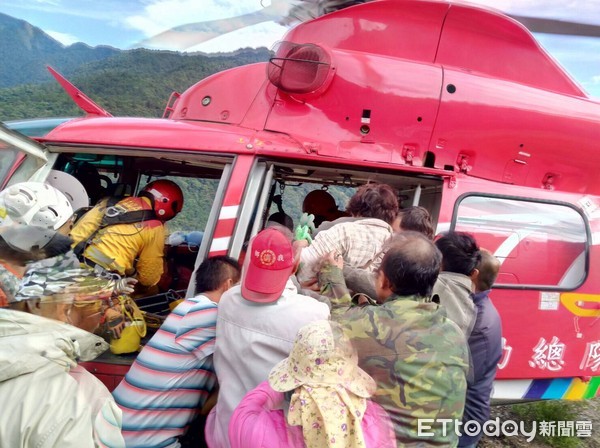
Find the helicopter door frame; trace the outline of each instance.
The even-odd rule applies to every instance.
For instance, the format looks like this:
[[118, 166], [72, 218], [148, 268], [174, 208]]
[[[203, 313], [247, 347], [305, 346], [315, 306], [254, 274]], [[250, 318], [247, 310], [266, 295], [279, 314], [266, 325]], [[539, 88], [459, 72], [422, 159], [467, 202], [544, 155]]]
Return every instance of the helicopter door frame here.
[[3, 166], [5, 153], [0, 158], [0, 189], [4, 189], [6, 186], [25, 181], [29, 181], [44, 180], [48, 174], [57, 158], [58, 154], [50, 153], [48, 149], [43, 145], [32, 139], [22, 134], [7, 127], [4, 123], [0, 122], [0, 144], [5, 147], [0, 149], [4, 151], [11, 150], [16, 152], [12, 160]]
[[[264, 185], [270, 184], [273, 174], [273, 167], [271, 166], [267, 172], [267, 162], [257, 160], [251, 170], [241, 205], [241, 209], [237, 223], [234, 232], [230, 248], [229, 255], [234, 258], [239, 258], [244, 242], [249, 240], [257, 233], [261, 218], [260, 214], [265, 205], [268, 191], [265, 192]], [[248, 236], [248, 230], [252, 219], [254, 220]]]
[[207, 223], [204, 236], [195, 262], [194, 269], [186, 293], [186, 297], [192, 297], [196, 294], [195, 273], [200, 265], [207, 257], [226, 254], [235, 259], [239, 257], [250, 222], [261, 190], [260, 185], [264, 180], [267, 169], [265, 162], [260, 162], [252, 155], [238, 155], [232, 163], [226, 165], [219, 183]]
[[229, 183], [231, 177], [232, 167], [234, 162], [228, 163], [224, 166], [223, 172], [217, 187], [210, 214], [209, 214], [201, 243], [197, 253], [193, 271], [189, 281], [186, 293], [186, 298], [194, 297], [196, 293], [196, 283], [195, 279], [197, 270], [200, 265], [207, 257], [218, 219], [226, 189]]

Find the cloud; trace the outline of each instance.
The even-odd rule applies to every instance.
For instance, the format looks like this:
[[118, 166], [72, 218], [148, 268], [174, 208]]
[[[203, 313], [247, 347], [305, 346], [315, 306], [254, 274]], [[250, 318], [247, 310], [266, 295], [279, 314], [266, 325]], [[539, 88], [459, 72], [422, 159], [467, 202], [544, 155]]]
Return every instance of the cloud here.
[[287, 28], [272, 22], [253, 26], [229, 33], [223, 35], [206, 42], [185, 50], [189, 52], [200, 51], [208, 53], [214, 52], [233, 51], [240, 48], [247, 47], [252, 47], [254, 48], [264, 46], [270, 48], [278, 41], [282, 40]]
[[295, 0], [272, 0], [270, 8], [268, 2], [223, 0], [204, 0], [201, 4], [195, 0], [157, 0], [145, 6], [142, 12], [128, 16], [124, 20], [125, 25], [142, 33], [149, 38], [135, 45], [145, 47], [189, 51], [202, 51], [207, 52], [230, 51], [243, 47], [270, 46], [282, 37], [287, 29], [273, 22], [273, 18], [279, 18]]
[[128, 16], [123, 19], [124, 25], [141, 32], [149, 37], [185, 23], [203, 22], [220, 19], [225, 19], [257, 11], [263, 8], [259, 1], [254, 2], [227, 0], [204, 0], [200, 2], [196, 0], [156, 0], [149, 4], [139, 13]]
[[600, 24], [598, 13], [600, 6], [600, 0], [588, 0], [584, 1], [578, 0], [475, 0], [470, 2], [459, 0], [454, 0], [454, 3], [465, 3], [478, 4], [502, 11], [509, 14], [520, 15], [544, 18], [551, 18], [561, 20], [574, 21], [583, 23]]
[[[88, 4], [84, 7], [80, 7], [58, 1], [50, 0], [37, 0], [34, 2], [26, 2], [20, 1], [3, 3], [2, 6], [31, 12], [29, 14], [40, 15], [44, 13], [55, 16], [61, 16], [72, 17], [105, 21], [113, 20], [117, 9], [112, 7], [112, 5], [98, 2], [98, 5], [94, 4], [90, 5]], [[21, 15], [14, 15], [19, 17]]]
[[75, 36], [67, 33], [58, 32], [50, 30], [44, 30], [45, 33], [49, 35], [53, 38], [61, 43], [66, 46], [68, 46], [77, 42], [78, 42], [82, 41]]
[[[204, 29], [200, 30], [206, 43], [192, 48], [204, 51], [218, 51], [241, 45], [256, 46], [273, 44], [273, 39], [277, 40], [284, 30], [266, 17], [261, 25], [256, 25], [255, 14], [271, 4], [270, 10], [283, 14], [293, 4], [300, 0], [201, 0], [149, 0], [142, 9], [124, 17], [122, 21], [124, 26], [140, 32], [149, 38], [186, 23], [191, 24], [201, 23], [214, 28], [209, 30]], [[577, 21], [584, 23], [600, 22], [597, 18], [600, 5], [600, 0], [454, 0], [455, 3], [464, 3], [477, 4], [499, 10], [509, 14]], [[180, 34], [143, 43], [142, 45], [154, 48], [165, 48], [191, 51], [189, 45], [185, 43], [186, 39], [193, 41], [193, 37]], [[226, 19], [229, 23], [246, 21], [253, 25], [244, 28], [244, 32], [238, 31], [227, 34], [223, 24], [213, 24], [212, 21]], [[208, 34], [212, 37], [222, 35], [208, 41]], [[259, 43], [262, 36], [265, 40]], [[591, 22], [590, 17], [596, 18]]]

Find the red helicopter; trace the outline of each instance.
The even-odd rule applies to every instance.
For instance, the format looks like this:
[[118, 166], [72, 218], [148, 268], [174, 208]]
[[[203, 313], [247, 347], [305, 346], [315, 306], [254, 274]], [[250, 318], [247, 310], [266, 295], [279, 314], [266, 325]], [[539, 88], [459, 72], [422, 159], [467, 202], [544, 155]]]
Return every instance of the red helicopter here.
[[[269, 62], [239, 67], [210, 76], [183, 92], [172, 94], [162, 119], [114, 118], [53, 70], [55, 76], [87, 116], [62, 123], [37, 142], [25, 142], [6, 130], [2, 177], [10, 183], [26, 179], [43, 180], [51, 169], [73, 172], [85, 164], [101, 174], [104, 193], [134, 192], [152, 176], [206, 179], [212, 190], [210, 215], [198, 225], [205, 234], [193, 263], [197, 266], [207, 255], [226, 254], [238, 258], [245, 242], [263, 227], [278, 187], [285, 201], [285, 190], [303, 184], [318, 188], [350, 189], [370, 181], [385, 182], [399, 189], [404, 205], [421, 205], [429, 210], [440, 232], [450, 229], [470, 232], [502, 261], [502, 269], [491, 298], [503, 318], [504, 354], [499, 366], [494, 395], [496, 400], [567, 399], [591, 398], [600, 394], [600, 281], [594, 274], [600, 265], [600, 183], [595, 176], [600, 163], [600, 103], [589, 98], [573, 79], [546, 53], [522, 24], [496, 11], [470, 5], [423, 0], [380, 0], [341, 7], [296, 26], [287, 33]], [[131, 359], [104, 359], [87, 365], [112, 389], [126, 371]]]

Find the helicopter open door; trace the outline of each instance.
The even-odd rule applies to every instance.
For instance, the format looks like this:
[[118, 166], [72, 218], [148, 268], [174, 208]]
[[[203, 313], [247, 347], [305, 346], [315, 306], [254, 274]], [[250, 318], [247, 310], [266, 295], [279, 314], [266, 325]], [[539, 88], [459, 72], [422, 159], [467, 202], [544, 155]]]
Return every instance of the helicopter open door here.
[[4, 188], [8, 185], [23, 181], [32, 180], [44, 180], [57, 156], [51, 154], [45, 146], [19, 133], [8, 128], [3, 124], [0, 123], [0, 187]]

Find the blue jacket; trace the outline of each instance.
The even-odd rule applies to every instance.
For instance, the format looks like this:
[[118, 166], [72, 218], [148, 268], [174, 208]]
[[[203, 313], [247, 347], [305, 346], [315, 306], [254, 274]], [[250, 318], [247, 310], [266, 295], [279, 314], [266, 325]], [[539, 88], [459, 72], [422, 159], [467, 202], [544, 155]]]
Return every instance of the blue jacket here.
[[[474, 420], [482, 424], [489, 419], [490, 411], [490, 399], [498, 363], [502, 355], [501, 340], [502, 335], [500, 317], [489, 297], [490, 290], [473, 294], [472, 298], [476, 308], [477, 316], [472, 332], [468, 340], [473, 368], [473, 374], [467, 385], [466, 399], [463, 422]], [[464, 428], [460, 428], [462, 435], [459, 440], [459, 447], [466, 446], [477, 443], [481, 437], [482, 433], [476, 436], [466, 436]]]

